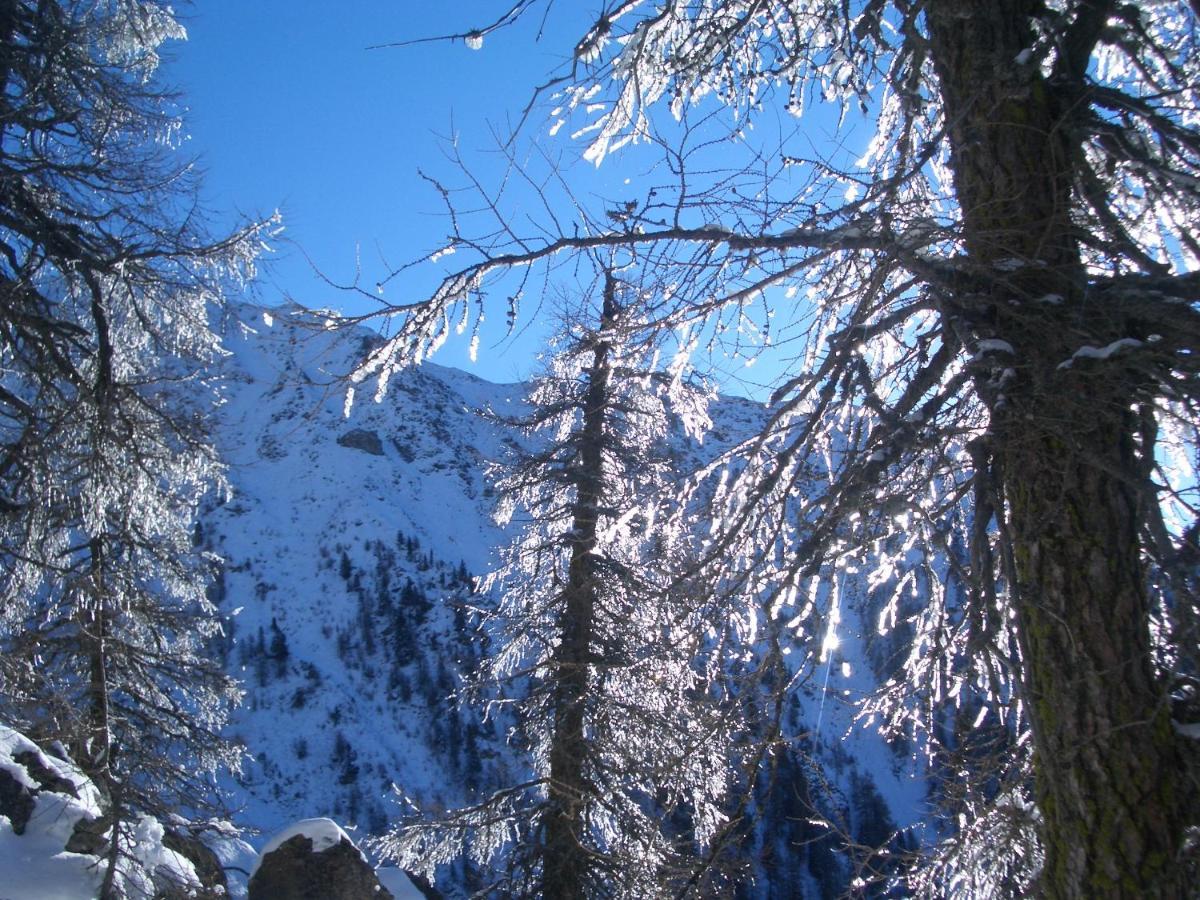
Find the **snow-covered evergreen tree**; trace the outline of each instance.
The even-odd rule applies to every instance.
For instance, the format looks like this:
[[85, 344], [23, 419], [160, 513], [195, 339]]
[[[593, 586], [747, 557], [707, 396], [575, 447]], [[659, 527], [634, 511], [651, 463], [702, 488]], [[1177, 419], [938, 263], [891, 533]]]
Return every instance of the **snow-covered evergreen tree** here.
[[486, 801], [439, 821], [407, 823], [383, 844], [405, 867], [429, 869], [464, 852], [491, 874], [487, 884], [510, 895], [652, 897], [712, 886], [711, 849], [726, 821], [726, 795], [732, 780], [731, 745], [740, 720], [737, 699], [723, 692], [720, 654], [725, 627], [712, 591], [683, 576], [687, 541], [673, 539], [657, 525], [680, 478], [666, 452], [669, 430], [685, 420], [694, 428], [705, 419], [706, 390], [686, 383], [682, 371], [654, 371], [639, 337], [640, 300], [608, 272], [599, 311], [582, 313], [566, 328], [530, 395], [531, 412], [517, 423], [533, 436], [537, 449], [507, 467], [498, 484], [498, 519], [515, 527], [517, 536], [480, 589], [496, 603], [484, 624], [494, 640], [473, 689], [480, 702], [516, 720], [515, 740], [525, 749], [532, 777], [520, 784], [500, 786]]
[[[1196, 811], [1195, 746], [1172, 726], [1170, 697], [1177, 672], [1193, 673], [1200, 657], [1194, 596], [1200, 251], [1190, 227], [1200, 213], [1200, 30], [1195, 2], [1119, 3], [1106, 0], [772, 0], [634, 1], [606, 4], [546, 89], [553, 92], [551, 133], [581, 137], [583, 159], [610, 166], [619, 154], [637, 154], [648, 179], [597, 210], [582, 198], [554, 196], [565, 179], [529, 175], [550, 215], [527, 230], [496, 198], [453, 220], [455, 264], [425, 305], [396, 308], [405, 324], [366, 366], [381, 371], [436, 346], [511, 267], [567, 273], [567, 255], [619, 251], [643, 281], [672, 286], [652, 315], [663, 331], [694, 328], [734, 355], [788, 340], [773, 387], [774, 418], [729, 468], [715, 545], [779, 599], [778, 612], [819, 643], [824, 629], [791, 605], [806, 580], [854, 569], [897, 591], [880, 627], [903, 627], [913, 641], [880, 714], [903, 718], [935, 756], [944, 721], [933, 708], [973, 709], [973, 724], [999, 723], [1017, 756], [966, 754], [956, 777], [981, 786], [956, 823], [959, 849], [943, 876], [980, 893], [1037, 889], [1049, 897], [1182, 896], [1194, 880]], [[490, 26], [462, 34], [473, 45], [540, 3], [524, 2]], [[995, 840], [1007, 823], [1021, 833], [1022, 870], [1014, 875], [1008, 841]], [[894, 614], [918, 583], [931, 590], [907, 623]], [[807, 122], [838, 134], [817, 160]], [[823, 485], [804, 474], [816, 462], [827, 472]]]
[[197, 207], [191, 167], [174, 156], [179, 124], [172, 97], [155, 80], [161, 43], [186, 36], [169, 7], [149, 0], [0, 1], [0, 445], [0, 614], [5, 632], [0, 691], [6, 713], [40, 738], [62, 740], [106, 794], [112, 826], [105, 894], [121, 893], [122, 846], [142, 813], [201, 807], [214, 770], [235, 764], [236, 754], [216, 736], [237, 690], [204, 645], [220, 628], [205, 593], [211, 566], [193, 542], [193, 520], [200, 497], [221, 485], [221, 468], [206, 438], [202, 414], [213, 395], [203, 382], [204, 366], [220, 352], [208, 322], [226, 287], [251, 275], [268, 225], [249, 225], [220, 240], [209, 237]]

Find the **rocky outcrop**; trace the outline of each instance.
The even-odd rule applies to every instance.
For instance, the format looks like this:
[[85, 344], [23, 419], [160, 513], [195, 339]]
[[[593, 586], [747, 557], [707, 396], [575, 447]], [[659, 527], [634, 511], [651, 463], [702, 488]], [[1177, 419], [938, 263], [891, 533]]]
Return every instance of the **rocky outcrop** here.
[[76, 784], [60, 770], [65, 766], [15, 732], [7, 731], [13, 745], [5, 755], [7, 764], [0, 767], [0, 814], [8, 819], [15, 835], [23, 835], [37, 804], [37, 797], [44, 792], [60, 794], [75, 800], [81, 799]]
[[393, 900], [393, 895], [381, 885], [373, 869], [345, 833], [329, 819], [309, 819], [289, 828], [268, 843], [249, 882], [248, 900]]
[[382, 456], [384, 452], [382, 442], [377, 431], [365, 429], [352, 429], [337, 437], [336, 442], [342, 446], [360, 450], [373, 455]]
[[[60, 744], [41, 745], [0, 722], [0, 842], [5, 854], [0, 864], [0, 898], [93, 897], [100, 895], [112, 854], [113, 809], [105, 793], [72, 762]], [[222, 862], [201, 838], [214, 834], [220, 842], [220, 823], [191, 824], [172, 815], [170, 829], [156, 818], [125, 809], [122, 824], [121, 866], [114, 873], [111, 892], [113, 896], [155, 897], [161, 900], [215, 900], [228, 897], [230, 892]], [[19, 860], [20, 866], [3, 864]]]
[[6, 769], [0, 769], [0, 816], [7, 817], [15, 834], [22, 836], [35, 807], [34, 792]]
[[112, 819], [105, 815], [95, 816], [86, 816], [79, 819], [74, 824], [71, 835], [64, 847], [67, 851], [73, 853], [93, 855], [100, 856], [108, 846], [109, 832], [112, 826]]

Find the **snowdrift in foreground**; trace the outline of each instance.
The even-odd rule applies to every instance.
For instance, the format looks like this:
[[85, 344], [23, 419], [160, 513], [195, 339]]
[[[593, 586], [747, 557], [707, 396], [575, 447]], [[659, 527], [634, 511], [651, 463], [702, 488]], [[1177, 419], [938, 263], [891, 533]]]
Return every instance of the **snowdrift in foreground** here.
[[[10, 727], [0, 725], [0, 866], [6, 899], [73, 900], [98, 896], [109, 864], [105, 851], [110, 827], [101, 791], [57, 747], [52, 754]], [[145, 815], [133, 823], [128, 855], [117, 860], [113, 881], [117, 892], [124, 896], [151, 896], [172, 886], [200, 895], [206, 889], [192, 861], [171, 847], [164, 824]]]
[[97, 856], [67, 851], [79, 822], [101, 818], [101, 794], [72, 763], [47, 754], [23, 735], [0, 724], [0, 871], [3, 875], [5, 895], [15, 898], [44, 898], [48, 900], [68, 900], [97, 896], [102, 879], [102, 862]]
[[[103, 792], [70, 760], [61, 745], [44, 748], [14, 729], [0, 723], [0, 895], [6, 900], [90, 900], [100, 895], [109, 866], [108, 847], [113, 827]], [[244, 868], [254, 852], [227, 823], [192, 824], [180, 819], [166, 824], [149, 816], [134, 816], [121, 826], [129, 831], [113, 874], [113, 891], [121, 897], [152, 897], [167, 894], [197, 897], [240, 896], [244, 888], [226, 883], [226, 867]]]
[[[46, 749], [10, 727], [0, 724], [0, 896], [5, 900], [91, 900], [101, 893], [108, 862], [106, 851], [111, 828], [102, 791], [70, 760], [61, 745]], [[227, 823], [205, 823], [202, 829], [180, 820], [165, 824], [145, 815], [134, 824], [129, 857], [119, 861], [114, 882], [117, 895], [131, 897], [184, 896], [200, 898], [246, 897], [245, 873], [253, 874], [267, 855], [298, 834], [310, 839], [313, 853], [319, 853], [346, 841], [366, 868], [370, 865], [343, 829], [330, 819], [309, 819], [290, 826], [267, 843], [259, 854]], [[380, 869], [374, 874], [396, 900], [419, 900], [424, 896], [399, 869]], [[203, 844], [196, 837], [203, 831]]]

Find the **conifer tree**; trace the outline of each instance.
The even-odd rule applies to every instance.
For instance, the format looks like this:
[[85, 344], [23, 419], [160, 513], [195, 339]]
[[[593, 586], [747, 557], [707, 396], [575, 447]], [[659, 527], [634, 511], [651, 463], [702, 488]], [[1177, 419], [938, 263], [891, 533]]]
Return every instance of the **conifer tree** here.
[[715, 650], [720, 645], [710, 593], [687, 590], [671, 576], [674, 548], [654, 524], [659, 507], [670, 502], [674, 474], [662, 449], [675, 411], [693, 424], [704, 418], [705, 392], [684, 383], [682, 373], [666, 374], [646, 369], [646, 348], [638, 343], [637, 295], [620, 296], [619, 281], [609, 273], [604, 278], [601, 313], [575, 318], [530, 395], [531, 413], [517, 423], [529, 434], [535, 448], [507, 469], [498, 486], [498, 519], [518, 532], [499, 569], [483, 581], [482, 592], [497, 599], [486, 626], [496, 639], [474, 687], [481, 702], [513, 704], [533, 777], [523, 784], [501, 786], [488, 800], [437, 822], [406, 823], [383, 844], [405, 867], [422, 869], [449, 862], [463, 849], [497, 878], [492, 887], [509, 895], [571, 898], [668, 896], [691, 879], [704, 885], [707, 849], [725, 822], [724, 798], [731, 779], [729, 752], [738, 710], [719, 703]]
[[5, 713], [42, 738], [62, 740], [108, 797], [111, 825], [105, 895], [121, 894], [126, 841], [138, 815], [201, 807], [213, 771], [236, 764], [236, 753], [216, 736], [237, 691], [205, 645], [220, 629], [205, 591], [212, 564], [192, 542], [194, 516], [201, 497], [221, 484], [221, 469], [205, 434], [202, 411], [211, 398], [201, 375], [220, 350], [209, 323], [224, 289], [249, 277], [270, 225], [249, 225], [220, 240], [208, 236], [196, 204], [193, 170], [174, 156], [178, 124], [174, 99], [156, 80], [160, 45], [186, 35], [167, 6], [150, 0], [1, 0], [0, 7], [0, 431], [0, 606], [4, 645], [0, 690]]
[[[772, 390], [773, 417], [731, 464], [709, 558], [736, 571], [754, 572], [786, 617], [810, 580], [861, 566], [875, 583], [897, 586], [880, 624], [888, 629], [915, 582], [928, 589], [911, 624], [911, 653], [874, 711], [913, 730], [936, 753], [942, 705], [966, 703], [1002, 726], [1015, 757], [991, 756], [992, 772], [961, 770], [958, 777], [984, 786], [916, 889], [932, 892], [951, 879], [981, 894], [1036, 890], [1050, 898], [1184, 896], [1195, 879], [1196, 765], [1194, 744], [1171, 725], [1171, 689], [1200, 659], [1195, 591], [1200, 249], [1190, 227], [1200, 214], [1200, 27], [1196, 2], [1119, 3], [1108, 0], [711, 0], [607, 3], [551, 81], [552, 133], [579, 137], [584, 160], [608, 166], [635, 152], [648, 180], [600, 206], [554, 193], [568, 180], [529, 176], [545, 209], [569, 211], [526, 230], [496, 196], [452, 221], [455, 265], [425, 305], [394, 310], [405, 323], [364, 369], [382, 370], [434, 348], [513, 266], [524, 284], [538, 264], [552, 277], [570, 254], [620, 253], [642, 282], [670, 286], [652, 317], [663, 331], [699, 330], [735, 356], [775, 341], [792, 341]], [[521, 2], [493, 24], [459, 36], [486, 50], [484, 39], [541, 3]], [[816, 160], [808, 123], [838, 136]], [[807, 636], [823, 633], [812, 611], [795, 619]], [[826, 469], [823, 487], [804, 482], [814, 462]]]

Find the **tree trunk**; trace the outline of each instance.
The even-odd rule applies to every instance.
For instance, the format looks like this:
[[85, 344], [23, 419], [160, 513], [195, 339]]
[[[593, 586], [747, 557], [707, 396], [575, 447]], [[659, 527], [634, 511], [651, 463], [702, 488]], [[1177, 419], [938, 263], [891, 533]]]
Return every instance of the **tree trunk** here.
[[1013, 347], [1012, 375], [1000, 390], [980, 379], [980, 393], [991, 408], [992, 443], [1006, 500], [1019, 584], [1011, 585], [1025, 676], [1025, 699], [1035, 747], [1035, 787], [1046, 857], [1038, 892], [1055, 898], [1174, 897], [1187, 894], [1178, 854], [1194, 800], [1163, 692], [1152, 667], [1149, 629], [1151, 606], [1139, 544], [1144, 504], [1155, 502], [1143, 489], [1136, 453], [1137, 418], [1130, 406], [1136, 377], [1115, 360], [1063, 365], [1081, 345], [1102, 345], [1129, 335], [1119, 316], [1104, 317], [1087, 302], [1087, 279], [1069, 213], [1077, 154], [1060, 89], [1017, 58], [1035, 42], [1029, 23], [1043, 5], [1032, 0], [936, 0], [928, 5], [930, 45], [943, 99], [972, 290], [946, 300], [942, 311], [981, 337], [999, 338]]
[[1107, 405], [1081, 386], [1077, 401], [1040, 410], [1039, 415], [1061, 417], [1058, 432], [1026, 429], [1023, 441], [1014, 422], [1001, 456], [1018, 564], [1018, 630], [1026, 666], [1027, 705], [1034, 733], [1037, 799], [1042, 815], [1046, 864], [1040, 884], [1046, 896], [1075, 898], [1185, 896], [1177, 854], [1192, 811], [1190, 790], [1165, 699], [1152, 669], [1148, 626], [1150, 609], [1138, 544], [1140, 494], [1126, 475], [1136, 470], [1128, 417], [1114, 396]]
[[111, 787], [110, 757], [111, 753], [111, 728], [109, 699], [108, 648], [109, 614], [103, 579], [103, 547], [101, 541], [94, 539], [88, 543], [91, 556], [89, 575], [92, 607], [79, 610], [82, 649], [88, 663], [89, 672], [87, 722], [88, 728], [85, 764], [88, 774], [107, 796]]
[[563, 592], [559, 626], [560, 642], [554, 654], [554, 725], [550, 750], [550, 780], [542, 863], [542, 897], [548, 900], [578, 900], [586, 895], [585, 888], [591, 861], [584, 839], [586, 799], [590, 792], [585, 773], [588, 739], [585, 731], [597, 592], [595, 561], [598, 513], [603, 495], [603, 451], [610, 376], [607, 344], [599, 339], [595, 346], [583, 411], [583, 424], [579, 439], [579, 458], [575, 468], [576, 495], [572, 511], [571, 553], [567, 582]]

